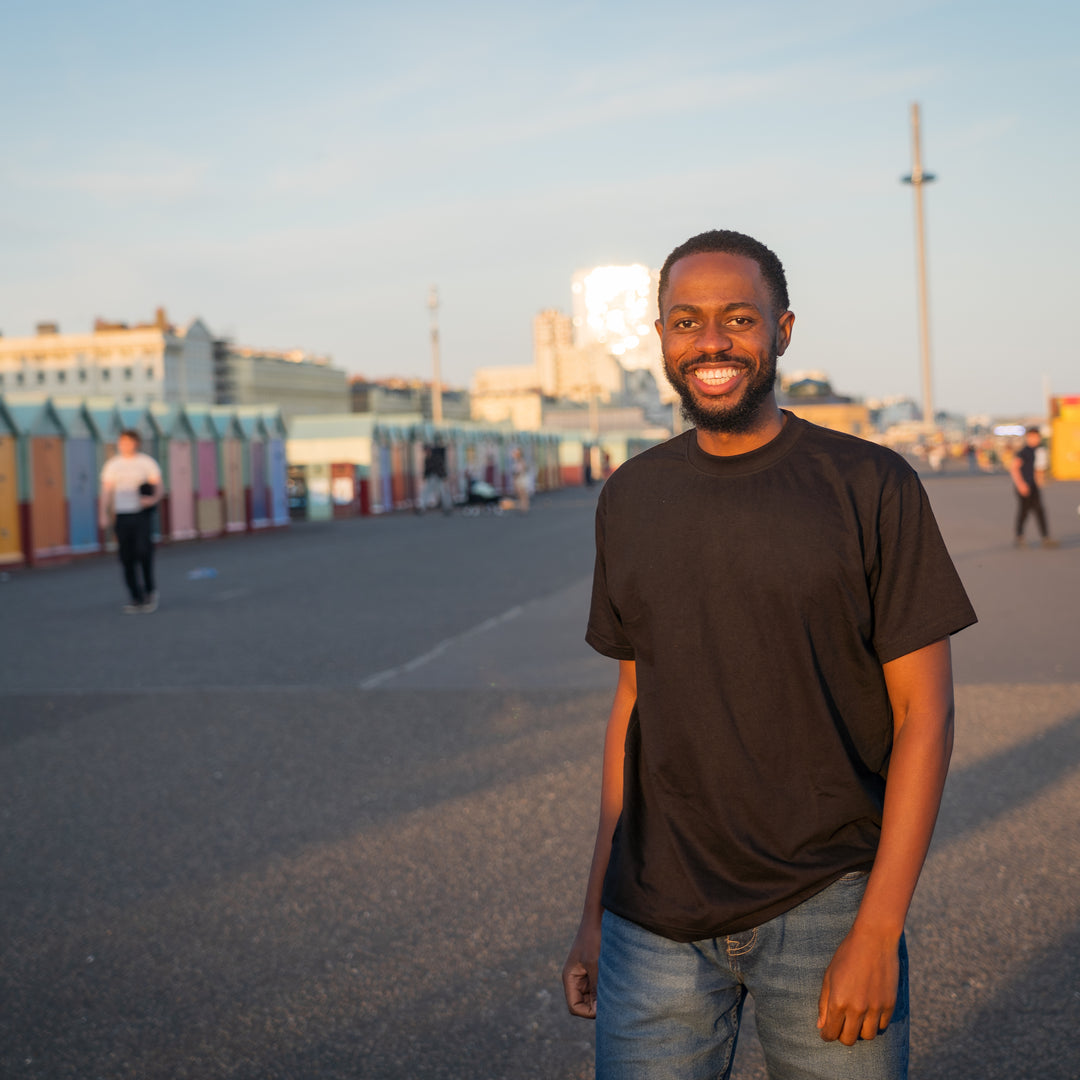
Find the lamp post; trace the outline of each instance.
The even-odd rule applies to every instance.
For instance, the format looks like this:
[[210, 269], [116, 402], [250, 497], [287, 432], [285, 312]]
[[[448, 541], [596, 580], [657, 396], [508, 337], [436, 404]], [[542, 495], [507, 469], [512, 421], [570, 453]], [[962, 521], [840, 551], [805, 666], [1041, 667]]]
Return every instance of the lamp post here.
[[922, 188], [924, 184], [933, 182], [936, 178], [934, 174], [923, 171], [921, 159], [920, 116], [919, 104], [913, 103], [911, 109], [912, 142], [913, 154], [911, 174], [902, 178], [903, 182], [911, 185], [914, 192], [916, 239], [917, 279], [920, 325], [920, 344], [922, 377], [923, 423], [931, 429], [934, 425], [934, 408], [932, 390], [928, 311], [928, 296], [926, 274], [925, 234]]
[[439, 301], [437, 288], [434, 284], [430, 290], [427, 303], [431, 318], [432, 374], [432, 389], [431, 393], [432, 419], [434, 425], [441, 425], [443, 420], [442, 399], [442, 390], [440, 370], [440, 350], [438, 316]]

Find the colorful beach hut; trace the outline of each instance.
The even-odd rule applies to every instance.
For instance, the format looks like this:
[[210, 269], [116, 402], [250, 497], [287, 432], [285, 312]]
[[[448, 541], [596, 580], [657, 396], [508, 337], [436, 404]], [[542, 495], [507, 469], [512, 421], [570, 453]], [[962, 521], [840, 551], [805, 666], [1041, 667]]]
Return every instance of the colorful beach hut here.
[[159, 505], [162, 535], [174, 540], [188, 540], [197, 536], [195, 512], [194, 463], [195, 434], [183, 407], [154, 402], [149, 408], [160, 433], [158, 462], [162, 469], [166, 492]]
[[101, 550], [103, 541], [98, 528], [98, 505], [101, 437], [83, 400], [71, 398], [55, 398], [53, 403], [65, 429], [65, 489], [67, 504], [68, 543], [72, 553], [81, 554]]
[[266, 424], [260, 411], [255, 407], [242, 407], [237, 409], [237, 418], [244, 433], [244, 478], [247, 522], [249, 529], [265, 528], [271, 524], [269, 509], [270, 504], [267, 479], [267, 446], [269, 438]]
[[19, 500], [19, 522], [24, 558], [28, 564], [67, 553], [69, 549], [66, 504], [64, 447], [65, 433], [62, 421], [50, 399], [27, 395], [17, 399], [7, 399], [8, 409], [16, 430]]
[[[302, 468], [307, 497], [304, 517], [319, 519], [327, 516], [324, 494], [328, 498], [330, 516], [347, 517], [370, 513], [370, 477], [374, 446], [375, 423], [370, 416], [353, 414], [295, 416], [290, 423], [287, 453], [291, 469]], [[329, 471], [325, 476], [321, 470], [328, 465]]]
[[268, 433], [267, 457], [268, 486], [270, 497], [270, 512], [272, 524], [276, 526], [287, 525], [290, 519], [287, 492], [287, 478], [288, 468], [286, 454], [287, 430], [283, 416], [279, 409], [268, 408], [263, 410], [263, 420]]
[[23, 558], [19, 515], [18, 462], [17, 431], [14, 420], [0, 396], [0, 565], [22, 562]]
[[117, 439], [124, 426], [123, 419], [113, 398], [89, 397], [83, 400], [83, 405], [94, 426], [97, 435], [98, 467], [103, 466], [105, 461], [117, 452]]
[[195, 489], [196, 529], [200, 537], [219, 536], [224, 530], [223, 498], [218, 465], [218, 436], [208, 406], [192, 404], [184, 406], [184, 410], [193, 431], [195, 443]]
[[247, 530], [244, 464], [244, 431], [234, 410], [228, 406], [210, 408], [210, 418], [217, 435], [219, 485], [223, 494], [224, 527], [227, 532], [238, 532]]

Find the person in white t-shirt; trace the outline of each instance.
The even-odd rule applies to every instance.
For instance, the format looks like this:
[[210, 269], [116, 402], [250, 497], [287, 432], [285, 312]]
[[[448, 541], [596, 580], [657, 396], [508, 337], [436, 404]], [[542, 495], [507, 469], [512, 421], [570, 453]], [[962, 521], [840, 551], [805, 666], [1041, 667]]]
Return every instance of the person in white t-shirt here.
[[141, 437], [137, 431], [128, 429], [118, 435], [118, 453], [108, 460], [102, 469], [99, 500], [99, 523], [103, 532], [108, 528], [111, 518], [114, 525], [124, 577], [131, 599], [122, 609], [125, 614], [151, 613], [156, 609], [158, 601], [153, 568], [152, 509], [160, 499], [162, 492], [162, 479], [159, 466], [153, 458], [140, 451]]

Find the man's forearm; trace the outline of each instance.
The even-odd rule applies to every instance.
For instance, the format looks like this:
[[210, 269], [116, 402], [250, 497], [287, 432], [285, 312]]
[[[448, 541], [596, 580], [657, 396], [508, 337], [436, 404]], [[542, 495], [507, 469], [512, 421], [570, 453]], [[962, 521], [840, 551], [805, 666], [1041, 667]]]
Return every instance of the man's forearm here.
[[931, 841], [952, 752], [954, 714], [949, 646], [946, 639], [897, 662], [898, 667], [887, 673], [895, 718], [893, 747], [888, 770], [880, 842], [857, 922], [899, 937]]
[[856, 923], [899, 940], [907, 914], [930, 844], [939, 809], [952, 748], [952, 712], [947, 719], [941, 717], [927, 724], [905, 724], [896, 738], [890, 763], [879, 847]]

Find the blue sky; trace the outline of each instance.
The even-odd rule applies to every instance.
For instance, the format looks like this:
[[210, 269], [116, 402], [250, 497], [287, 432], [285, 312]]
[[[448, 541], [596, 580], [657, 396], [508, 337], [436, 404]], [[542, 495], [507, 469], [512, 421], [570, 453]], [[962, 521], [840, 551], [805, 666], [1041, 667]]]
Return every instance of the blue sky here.
[[1054, 393], [1080, 393], [1071, 317], [1078, 291], [1080, 20], [1076, 4], [794, 2], [647, 4], [338, 3], [42, 3], [5, 4], [0, 19], [6, 59], [0, 70], [0, 328], [8, 337], [29, 333], [38, 320], [58, 320], [64, 330], [86, 330], [96, 315], [137, 322], [163, 303], [177, 322], [196, 316], [245, 344], [327, 351], [346, 369], [370, 375], [430, 373], [426, 295], [434, 282], [440, 289], [444, 377], [464, 386], [475, 366], [531, 362], [531, 320], [544, 306], [568, 309], [573, 271], [609, 261], [659, 264], [674, 245], [706, 227], [732, 227], [761, 237], [785, 260], [797, 322], [785, 367], [826, 369], [840, 391], [862, 395], [920, 394], [911, 192], [898, 179], [910, 169], [909, 107], [922, 103], [924, 163], [940, 180], [926, 190], [936, 404], [966, 413], [1040, 413], [1045, 379]]

